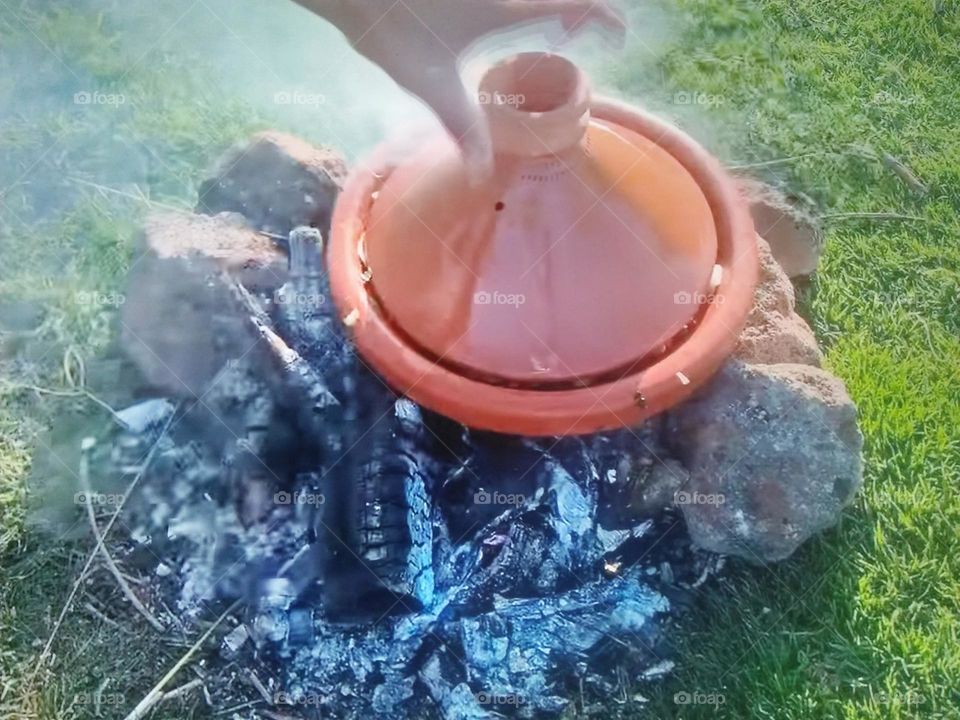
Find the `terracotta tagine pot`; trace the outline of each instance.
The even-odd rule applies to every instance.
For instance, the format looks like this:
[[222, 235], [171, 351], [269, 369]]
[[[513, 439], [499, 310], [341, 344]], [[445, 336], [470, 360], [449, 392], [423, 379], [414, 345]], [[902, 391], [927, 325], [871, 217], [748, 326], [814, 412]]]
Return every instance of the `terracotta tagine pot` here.
[[363, 359], [397, 391], [442, 414], [475, 428], [529, 435], [583, 434], [635, 424], [683, 400], [717, 370], [731, 352], [753, 301], [757, 272], [755, 228], [732, 182], [714, 158], [680, 130], [636, 108], [591, 97], [588, 79], [576, 66], [559, 56], [528, 52], [494, 65], [481, 82], [479, 97], [491, 129], [495, 153], [493, 177], [479, 183], [470, 175], [453, 140], [442, 134], [401, 159], [395, 147], [385, 146], [352, 175], [336, 207], [327, 258], [333, 297]]

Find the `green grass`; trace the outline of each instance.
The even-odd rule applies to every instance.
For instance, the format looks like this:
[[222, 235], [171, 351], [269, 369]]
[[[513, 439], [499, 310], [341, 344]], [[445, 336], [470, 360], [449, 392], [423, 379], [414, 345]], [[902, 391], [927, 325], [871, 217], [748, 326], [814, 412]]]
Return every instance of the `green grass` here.
[[[833, 371], [843, 378], [859, 407], [866, 440], [866, 482], [860, 498], [839, 529], [809, 544], [787, 563], [760, 570], [737, 565], [731, 578], [707, 596], [683, 626], [680, 674], [654, 693], [652, 706], [656, 716], [790, 718], [960, 718], [960, 648], [957, 625], [960, 608], [960, 498], [960, 177], [960, 8], [948, 2], [938, 16], [933, 3], [920, 0], [803, 2], [768, 0], [756, 3], [693, 0], [681, 3], [690, 23], [664, 63], [670, 87], [722, 97], [722, 103], [679, 118], [694, 128], [705, 128], [708, 141], [727, 162], [742, 164], [797, 158], [756, 171], [812, 196], [826, 215], [879, 211], [921, 217], [921, 221], [867, 222], [840, 218], [828, 224], [828, 245], [819, 273], [802, 299]], [[918, 196], [873, 157], [887, 152], [907, 164], [930, 189], [926, 197]], [[724, 707], [677, 707], [672, 697], [682, 691], [724, 694]], [[640, 94], [657, 90], [651, 79], [631, 76], [628, 62], [614, 74], [621, 87]]]
[[[140, 61], [142, 49], [123, 46], [111, 24], [90, 8], [106, 3], [50, 2], [41, 10], [0, 5], [0, 332], [0, 718], [94, 718], [94, 694], [101, 688], [101, 717], [122, 717], [184, 651], [182, 646], [160, 641], [131, 614], [100, 570], [94, 577], [98, 597], [133, 633], [119, 633], [85, 611], [86, 587], [80, 592], [52, 647], [52, 660], [37, 674], [36, 663], [90, 547], [80, 515], [72, 504], [73, 480], [55, 458], [74, 465], [77, 434], [70, 429], [102, 421], [102, 414], [84, 398], [69, 396], [88, 387], [110, 402], [123, 396], [103, 359], [115, 334], [115, 307], [89, 300], [121, 291], [137, 229], [149, 201], [191, 207], [204, 169], [231, 143], [266, 125], [247, 107], [228, 95], [193, 63], [157, 51]], [[125, 96], [125, 103], [114, 106], [73, 104], [74, 93], [93, 90]], [[157, 717], [179, 718], [198, 714], [188, 705], [169, 704]], [[90, 182], [128, 192], [129, 198], [91, 187]], [[38, 393], [23, 386], [43, 387], [68, 396]]]
[[[895, 719], [960, 717], [960, 498], [960, 94], [960, 7], [949, 0], [679, 0], [680, 29], [657, 73], [648, 73], [649, 55], [637, 42], [609, 71], [608, 82], [675, 118], [730, 164], [767, 163], [756, 173], [809, 195], [827, 217], [828, 243], [821, 269], [801, 300], [836, 372], [859, 405], [866, 442], [866, 482], [862, 493], [840, 527], [811, 542], [787, 562], [764, 569], [733, 562], [730, 575], [703, 594], [676, 634], [678, 673], [662, 684], [638, 689], [650, 699], [645, 718]], [[40, 452], [27, 490], [34, 450], [58, 441], [42, 432], [57, 419], [91, 412], [83, 399], [39, 396], [22, 384], [74, 390], [85, 373], [94, 390], [97, 361], [111, 342], [112, 309], [77, 301], [90, 291], [109, 292], [120, 287], [144, 203], [100, 192], [77, 181], [91, 181], [184, 207], [192, 205], [202, 170], [230, 143], [267, 122], [216, 83], [216, 71], [160, 50], [139, 63], [143, 49], [123, 43], [122, 31], [90, 9], [95, 2], [0, 6], [0, 326], [0, 547], [0, 718], [92, 718], [86, 699], [107, 676], [129, 710], [180, 652], [139, 633], [122, 639], [79, 609], [69, 614], [60, 634], [50, 672], [27, 682], [89, 546], [68, 523], [57, 526], [58, 541], [28, 523], [27, 507], [52, 480]], [[92, 88], [125, 95], [122, 106], [78, 108], [62, 99]], [[920, 197], [876, 159], [886, 152], [905, 162], [930, 190]], [[680, 692], [723, 695], [723, 706], [675, 704]], [[704, 93], [716, 100], [708, 106], [678, 106], [671, 102], [677, 91]], [[862, 212], [898, 213], [922, 219], [869, 222], [842, 216]], [[168, 717], [193, 716], [193, 710], [173, 708]]]

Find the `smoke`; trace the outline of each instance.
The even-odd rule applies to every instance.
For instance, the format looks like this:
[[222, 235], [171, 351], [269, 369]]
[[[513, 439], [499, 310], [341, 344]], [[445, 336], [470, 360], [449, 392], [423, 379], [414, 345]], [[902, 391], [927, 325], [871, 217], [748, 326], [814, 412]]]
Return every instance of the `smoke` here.
[[[440, 130], [430, 111], [354, 50], [334, 27], [288, 0], [44, 0], [13, 2], [0, 3], [0, 258], [0, 375], [37, 385], [83, 384], [117, 407], [129, 400], [129, 382], [110, 371], [96, 371], [116, 334], [114, 296], [124, 279], [145, 202], [190, 206], [211, 160], [252, 129], [271, 127], [337, 148], [355, 162], [385, 138], [400, 136], [415, 144], [420, 132]], [[597, 92], [618, 95], [618, 71], [643, 79], [640, 93], [627, 99], [656, 109], [665, 96], [660, 64], [682, 28], [666, 0], [630, 1], [631, 28], [624, 50], [593, 31], [561, 44], [559, 23], [541, 23], [498, 36], [475, 47], [463, 63], [466, 82], [475, 86], [486, 66], [517, 51], [552, 50], [573, 59], [591, 75]], [[49, 407], [63, 431], [46, 454], [69, 462], [50, 462], [51, 477], [74, 465], [71, 450], [90, 422], [85, 415], [70, 422]], [[22, 406], [0, 403], [0, 419], [22, 417], [33, 399], [25, 398]]]
[[[385, 137], [410, 132], [413, 127], [437, 127], [430, 112], [402, 90], [378, 68], [353, 51], [337, 29], [289, 0], [174, 0], [160, 5], [141, 2], [123, 3], [99, 2], [107, 7], [105, 17], [117, 31], [118, 40], [130, 48], [156, 46], [159, 52], [190, 58], [207, 68], [224, 90], [282, 128], [337, 147], [354, 159]], [[464, 74], [468, 85], [476, 85], [483, 70], [498, 59], [522, 50], [552, 50], [571, 58], [591, 73], [600, 92], [616, 94], [611, 69], [623, 57], [609, 38], [590, 31], [561, 45], [562, 32], [558, 21], [527, 26], [482, 42], [464, 60]], [[631, 26], [625, 51], [632, 65], [631, 73], [660, 79], [658, 63], [677, 34], [678, 24], [672, 13], [657, 3], [630, 3]]]

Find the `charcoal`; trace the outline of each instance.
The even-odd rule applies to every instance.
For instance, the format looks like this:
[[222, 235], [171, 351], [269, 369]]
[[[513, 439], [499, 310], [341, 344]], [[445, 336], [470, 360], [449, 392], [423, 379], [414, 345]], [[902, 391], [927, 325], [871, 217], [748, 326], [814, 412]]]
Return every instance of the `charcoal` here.
[[440, 708], [445, 718], [459, 718], [465, 720], [488, 720], [491, 716], [480, 704], [477, 696], [467, 683], [462, 681], [455, 684], [445, 676], [445, 672], [451, 663], [443, 663], [439, 657], [434, 656], [425, 666], [419, 676], [428, 689], [432, 698]]
[[384, 683], [376, 686], [373, 691], [372, 706], [375, 713], [385, 716], [389, 715], [395, 708], [413, 696], [416, 679], [412, 676], [397, 683]]
[[433, 579], [431, 556], [432, 528], [429, 502], [417, 458], [407, 447], [411, 439], [404, 434], [402, 414], [388, 412], [370, 431], [374, 438], [369, 448], [362, 442], [347, 454], [349, 466], [357, 469], [353, 478], [335, 474], [338, 485], [330, 511], [330, 524], [324, 524], [323, 535], [330, 550], [325, 573], [329, 613], [342, 618], [357, 613], [387, 614], [394, 611], [407, 612], [422, 608], [432, 601]]
[[491, 612], [462, 620], [459, 625], [467, 665], [471, 670], [471, 680], [482, 688], [481, 692], [503, 704], [554, 712], [562, 710], [570, 693], [562, 685], [564, 673], [582, 658], [589, 658], [602, 644], [612, 642], [626, 645], [645, 662], [656, 655], [651, 651], [656, 642], [654, 617], [671, 609], [667, 599], [641, 582], [638, 573], [609, 581], [597, 581], [566, 592], [541, 598], [496, 598]]
[[[242, 599], [258, 656], [274, 664], [287, 700], [316, 703], [323, 714], [338, 717], [440, 717], [448, 719], [558, 716], [583, 692], [628, 698], [621, 677], [637, 679], [663, 665], [660, 631], [667, 615], [689, 603], [688, 595], [718, 569], [716, 557], [693, 549], [677, 515], [662, 510], [663, 481], [645, 502], [631, 503], [649, 489], [655, 472], [668, 478], [673, 461], [662, 445], [660, 423], [586, 438], [528, 439], [470, 430], [400, 397], [360, 361], [330, 303], [326, 278], [318, 269], [323, 242], [318, 230], [297, 227], [290, 235], [290, 280], [277, 291], [253, 291], [236, 281], [230, 286], [250, 332], [262, 342], [224, 365], [198, 402], [178, 416], [125, 511], [125, 525], [177, 572], [166, 581], [178, 589], [177, 606], [188, 615], [199, 615], [211, 600]], [[138, 471], [168, 412], [162, 403], [122, 411], [127, 425], [108, 443], [111, 471], [127, 478]]]
[[291, 646], [295, 647], [305, 645], [313, 641], [314, 637], [314, 616], [312, 610], [305, 608], [296, 608], [289, 612], [287, 625], [288, 629], [287, 640]]

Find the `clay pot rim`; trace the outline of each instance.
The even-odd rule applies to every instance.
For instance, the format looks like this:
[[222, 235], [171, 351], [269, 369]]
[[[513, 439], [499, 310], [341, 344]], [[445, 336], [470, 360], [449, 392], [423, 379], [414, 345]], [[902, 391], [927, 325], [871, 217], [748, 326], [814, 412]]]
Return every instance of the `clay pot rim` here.
[[734, 183], [717, 160], [687, 134], [649, 113], [613, 100], [595, 98], [590, 109], [595, 119], [624, 126], [649, 138], [673, 155], [697, 181], [713, 212], [718, 234], [718, 262], [724, 270], [717, 292], [725, 301], [710, 305], [689, 337], [669, 354], [649, 367], [603, 384], [568, 390], [517, 389], [492, 385], [456, 373], [428, 359], [409, 346], [379, 313], [366, 289], [358, 249], [363, 233], [363, 219], [391, 154], [391, 145], [382, 146], [368, 162], [355, 169], [335, 208], [327, 257], [332, 295], [361, 355], [396, 391], [433, 410], [477, 429], [532, 436], [579, 435], [634, 425], [682, 401], [713, 376], [733, 350], [753, 304], [758, 272], [758, 255], [752, 218]]

